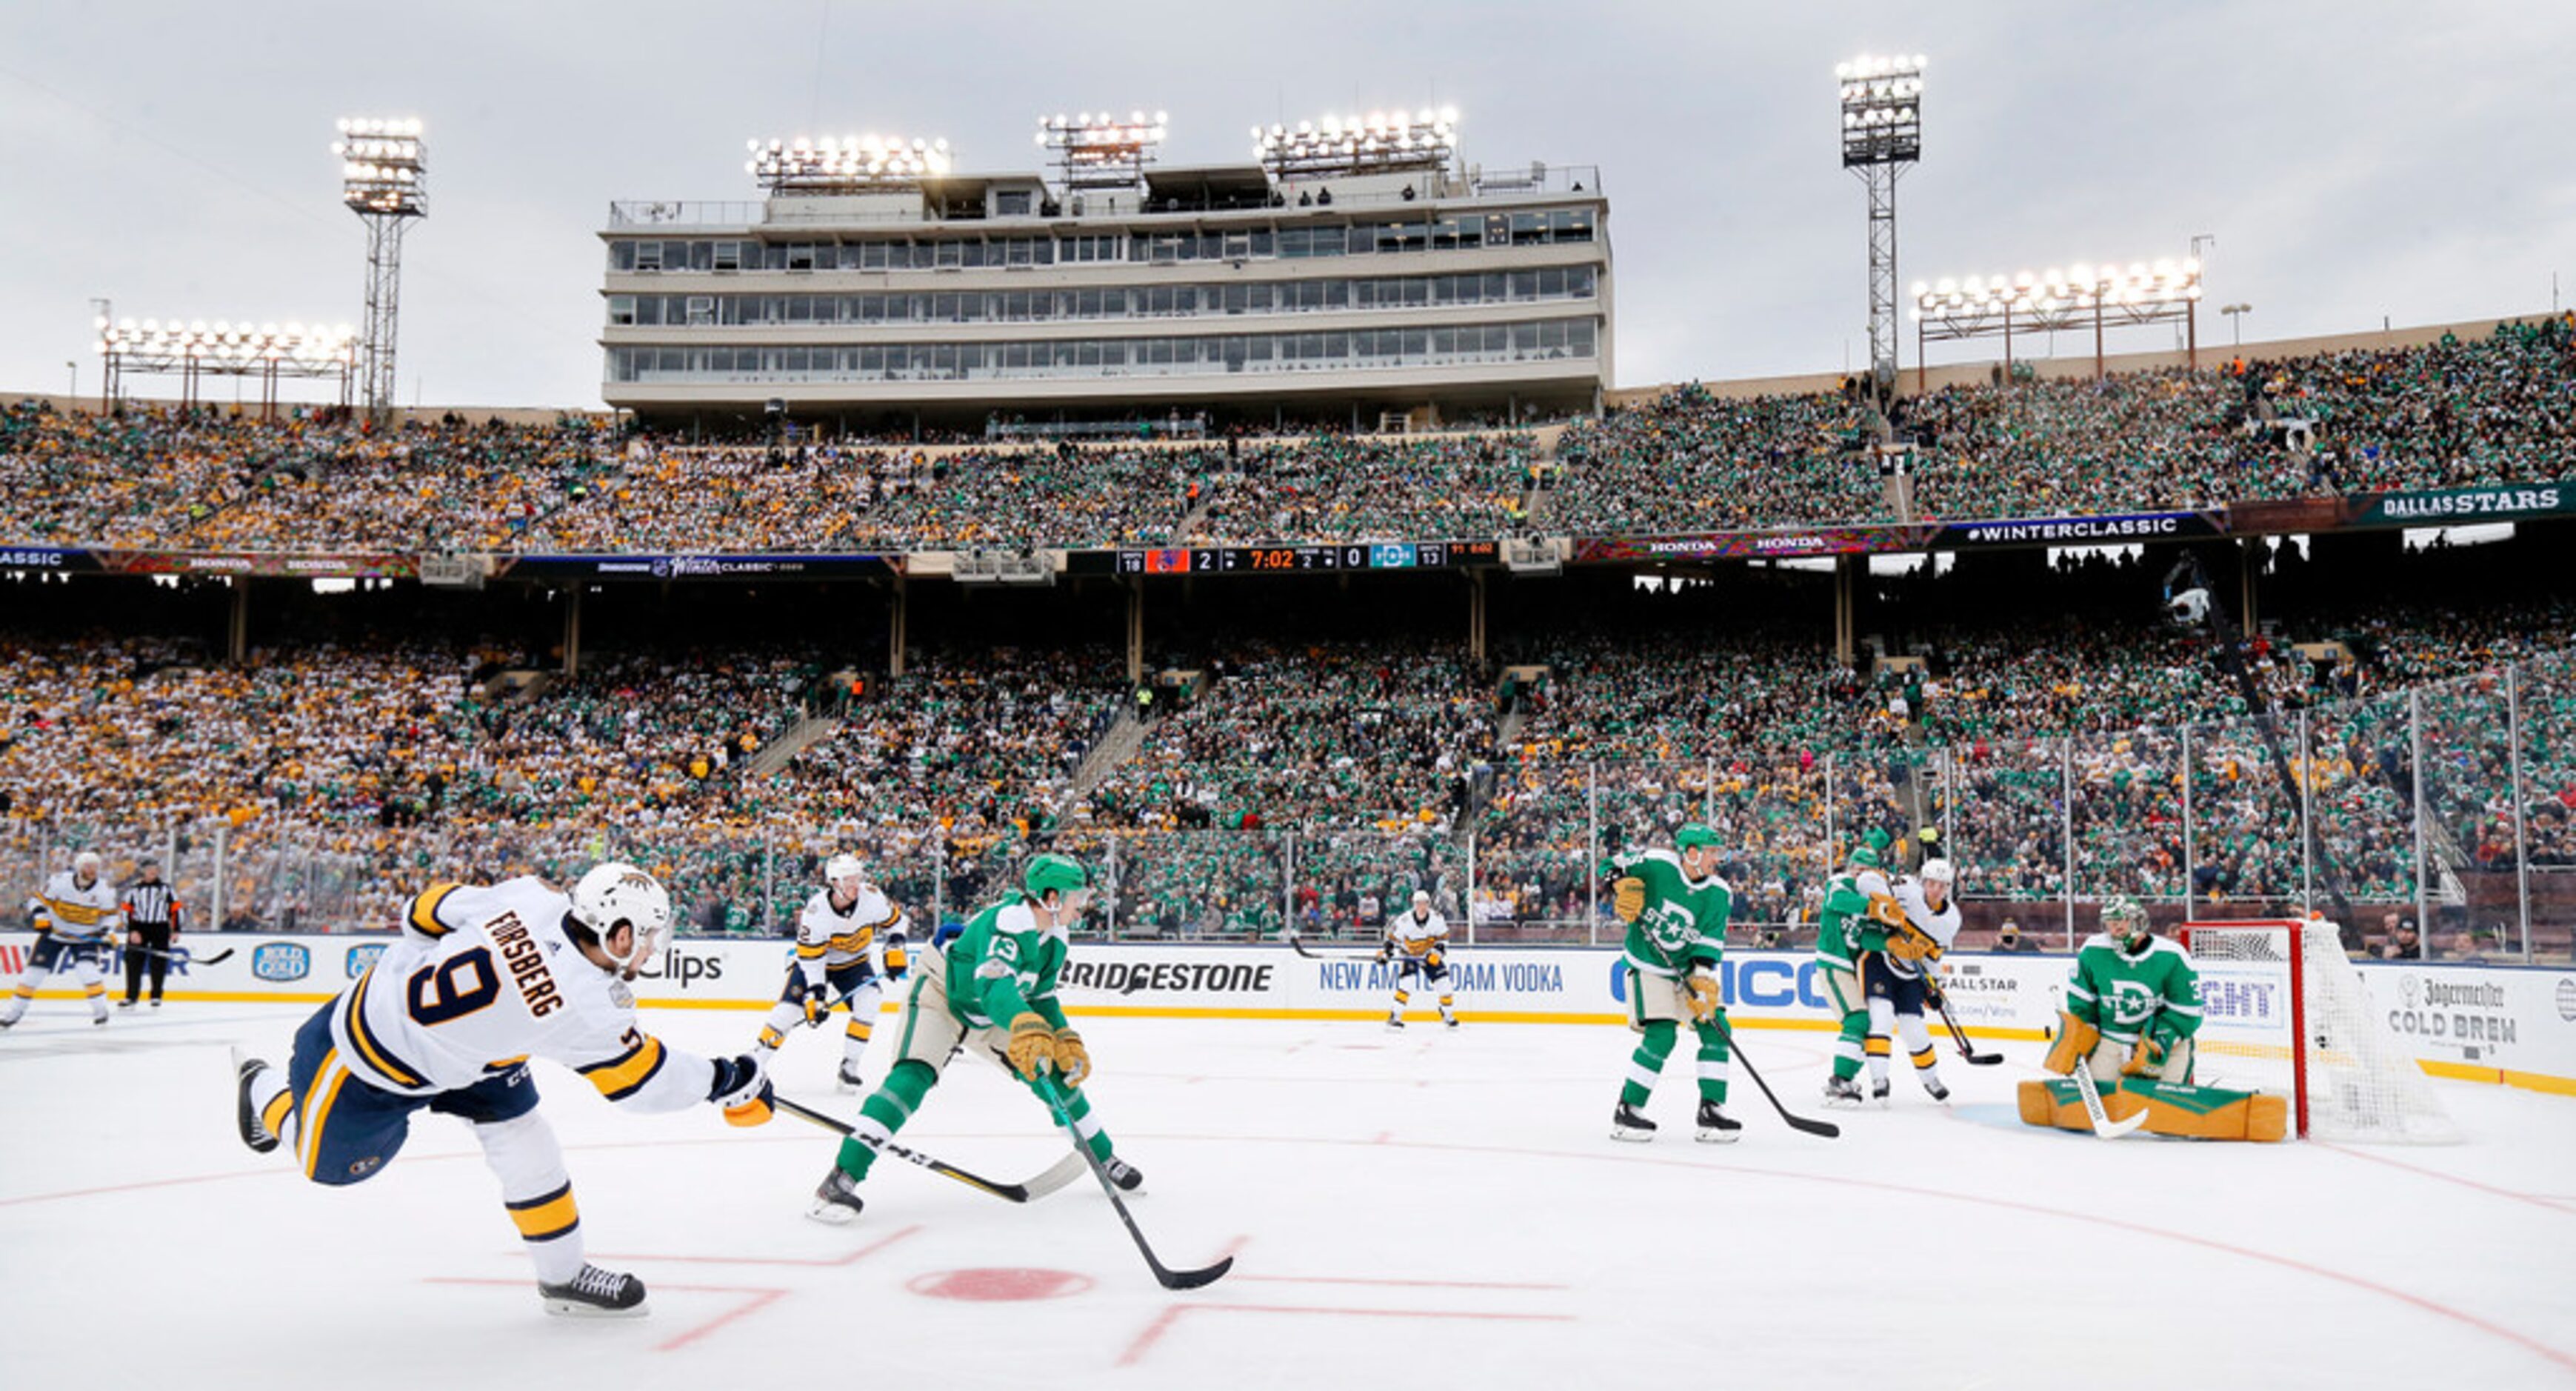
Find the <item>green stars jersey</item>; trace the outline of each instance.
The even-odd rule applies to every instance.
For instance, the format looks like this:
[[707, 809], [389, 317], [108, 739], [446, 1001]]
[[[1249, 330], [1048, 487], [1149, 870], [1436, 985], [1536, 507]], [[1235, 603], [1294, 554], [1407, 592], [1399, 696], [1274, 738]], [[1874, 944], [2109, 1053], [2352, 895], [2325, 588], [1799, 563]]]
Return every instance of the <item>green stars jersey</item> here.
[[2196, 970], [2181, 945], [2160, 937], [2150, 937], [2139, 954], [2127, 954], [2106, 934], [2095, 933], [2082, 944], [2066, 992], [2066, 1009], [2073, 1017], [2097, 1027], [2107, 1040], [2134, 1045], [2143, 1030], [2151, 1032], [2166, 1044], [2191, 1037], [2201, 1024], [2202, 1010]]
[[1070, 950], [1063, 930], [1039, 928], [1029, 907], [1016, 892], [978, 914], [946, 950], [944, 983], [951, 1012], [970, 1028], [1007, 1027], [1018, 1014], [1033, 1011], [1059, 1030], [1068, 1023], [1054, 994]]
[[1625, 935], [1626, 960], [1646, 975], [1675, 978], [1703, 965], [1713, 968], [1722, 957], [1724, 932], [1731, 910], [1731, 890], [1715, 873], [1696, 881], [1687, 879], [1675, 852], [1658, 849], [1613, 855], [1609, 862], [1615, 875], [1637, 877], [1645, 883], [1645, 905]]
[[1821, 911], [1816, 956], [1826, 964], [1857, 970], [1857, 956], [1864, 948], [1865, 931], [1876, 930], [1876, 947], [1884, 948], [1884, 928], [1869, 917], [1872, 895], [1887, 895], [1890, 891], [1884, 873], [1871, 868], [1856, 873], [1848, 871], [1830, 877]]

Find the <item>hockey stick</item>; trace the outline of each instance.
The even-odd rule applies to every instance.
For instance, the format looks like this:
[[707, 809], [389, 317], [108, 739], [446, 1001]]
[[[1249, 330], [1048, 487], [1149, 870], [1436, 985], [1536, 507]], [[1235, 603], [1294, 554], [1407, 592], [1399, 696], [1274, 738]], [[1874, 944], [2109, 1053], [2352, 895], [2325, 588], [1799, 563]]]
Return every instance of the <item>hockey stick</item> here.
[[1306, 959], [1320, 961], [1357, 961], [1373, 959], [1374, 953], [1365, 952], [1348, 955], [1322, 955], [1307, 949], [1300, 935], [1293, 932], [1283, 934], [1295, 954]]
[[2074, 1063], [2072, 1074], [2084, 1103], [2095, 1134], [2106, 1140], [2118, 1138], [2140, 1127], [2148, 1118], [2147, 1110], [2142, 1109], [2124, 1121], [2114, 1122], [2109, 1119], [2096, 1082], [2093, 1077], [2087, 1060], [2079, 1058]]
[[1802, 1117], [1792, 1113], [1781, 1103], [1767, 1083], [1742, 1053], [1731, 1025], [1721, 1023], [1720, 1027], [1727, 1042], [1733, 1059], [1740, 1064], [1787, 1124], [1793, 1129], [1826, 1138], [1837, 1138], [1841, 1132], [1835, 1123]]
[[2000, 1053], [1981, 1053], [1976, 1051], [1952, 1012], [1945, 992], [1937, 992], [1937, 1009], [1962, 1058], [1971, 1066], [1988, 1066], [2000, 1064], [2004, 1059]]
[[1074, 1124], [1052, 1076], [1042, 1074], [1034, 1082], [1035, 1088], [1057, 1123], [1071, 1141], [1074, 1150], [1095, 1176], [1160, 1285], [1169, 1290], [1196, 1289], [1212, 1283], [1230, 1271], [1234, 1259], [1230, 1255], [1211, 1265], [1197, 1269], [1175, 1271], [1161, 1263], [1129, 1211], [1117, 1187]]
[[234, 948], [227, 947], [211, 956], [200, 958], [195, 956], [191, 950], [183, 945], [166, 949], [126, 945], [114, 948], [121, 952], [134, 952], [165, 957], [173, 963], [184, 966], [198, 966], [218, 964], [234, 955]]
[[856, 1133], [853, 1126], [782, 1096], [773, 1096], [774, 1107], [798, 1118], [853, 1139], [881, 1153], [897, 1158], [1014, 1203], [1023, 1203], [1052, 1193], [1070, 1183], [1082, 1170], [1069, 1156], [1034, 1178], [1021, 1183], [1006, 1183], [989, 1180], [931, 1157], [884, 1140], [871, 1140]]

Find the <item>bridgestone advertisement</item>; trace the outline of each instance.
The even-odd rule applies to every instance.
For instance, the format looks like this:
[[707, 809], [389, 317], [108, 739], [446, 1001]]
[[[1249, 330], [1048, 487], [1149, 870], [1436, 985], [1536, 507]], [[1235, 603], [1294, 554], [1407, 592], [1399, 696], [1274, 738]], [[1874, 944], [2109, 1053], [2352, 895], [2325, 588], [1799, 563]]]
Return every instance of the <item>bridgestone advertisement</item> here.
[[[1362, 947], [1311, 946], [1317, 960], [1278, 946], [1077, 943], [1062, 983], [1061, 1000], [1073, 1014], [1375, 1021], [1392, 1005], [1395, 973]], [[2564, 969], [2357, 963], [2376, 1012], [2437, 1076], [2576, 1091], [2576, 973]], [[1461, 948], [1447, 958], [1458, 1008], [1465, 1021], [1623, 1025], [1627, 1012], [1621, 954], [1608, 948]], [[173, 963], [167, 999], [325, 1001], [371, 968], [393, 939], [382, 936], [274, 936], [203, 933], [181, 939], [192, 959]], [[668, 947], [642, 974], [635, 993], [646, 1008], [766, 1009], [776, 998], [793, 956], [786, 941], [682, 940]], [[1979, 1039], [2036, 1041], [2056, 1017], [2071, 960], [2063, 956], [1952, 954], [1941, 971], [1953, 1013]], [[1722, 965], [1721, 989], [1732, 1019], [1747, 1028], [1828, 1031], [1832, 1025], [1815, 958], [1803, 952], [1729, 952]], [[23, 971], [34, 935], [0, 932], [0, 980]], [[39, 1009], [81, 1009], [70, 980], [56, 979], [39, 996]], [[2215, 1017], [2271, 1007], [2220, 993], [2207, 1001]], [[1409, 1007], [1431, 1020], [1432, 998], [1416, 987]], [[917, 970], [938, 960], [926, 951], [915, 958]]]

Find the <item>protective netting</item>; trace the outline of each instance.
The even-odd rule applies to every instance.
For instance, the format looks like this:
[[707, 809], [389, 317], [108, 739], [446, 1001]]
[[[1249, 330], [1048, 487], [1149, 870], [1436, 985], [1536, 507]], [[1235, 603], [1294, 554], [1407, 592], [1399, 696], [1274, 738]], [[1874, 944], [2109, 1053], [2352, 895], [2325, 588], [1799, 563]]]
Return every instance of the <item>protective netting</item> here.
[[[2196, 1037], [2196, 1080], [2211, 1084], [2292, 1094], [2304, 1116], [2302, 1134], [2313, 1139], [2378, 1143], [2449, 1143], [2461, 1138], [2410, 1051], [2387, 1024], [2384, 1008], [2374, 1007], [2366, 982], [2345, 953], [2337, 926], [2321, 919], [2307, 922], [2201, 923], [2189, 926], [2184, 937], [2199, 972], [2205, 1019]], [[2305, 996], [2294, 1013], [2294, 989]]]

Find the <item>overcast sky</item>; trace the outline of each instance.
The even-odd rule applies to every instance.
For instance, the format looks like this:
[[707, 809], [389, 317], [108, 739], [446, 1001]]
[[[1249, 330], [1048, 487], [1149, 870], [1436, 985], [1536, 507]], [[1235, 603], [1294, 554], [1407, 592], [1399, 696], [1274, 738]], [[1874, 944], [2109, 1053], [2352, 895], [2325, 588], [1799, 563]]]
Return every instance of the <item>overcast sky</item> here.
[[[1246, 160], [1250, 124], [1377, 107], [1454, 104], [1469, 161], [1597, 165], [1611, 199], [1619, 385], [1835, 370], [1866, 356], [1862, 188], [1837, 165], [1834, 62], [1866, 51], [1928, 54], [1924, 160], [1899, 188], [1902, 279], [2179, 255], [2207, 233], [2208, 303], [2250, 302], [2249, 339], [2537, 312], [2576, 297], [2576, 94], [2576, 5], [2557, 0], [2077, 3], [1508, 3], [1498, 0], [1272, 4], [862, 3], [858, 0], [384, 5], [20, 0], [0, 13], [0, 391], [97, 386], [88, 301], [110, 297], [120, 317], [359, 320], [364, 232], [338, 203], [332, 122], [344, 113], [419, 116], [428, 129], [433, 213], [407, 240], [399, 362], [404, 403], [597, 406], [601, 228], [611, 199], [749, 199], [746, 137], [864, 131], [946, 137], [965, 171], [1034, 168], [1034, 115], [1106, 106], [1169, 111], [1171, 163]], [[2151, 328], [2125, 346], [2169, 347]]]

